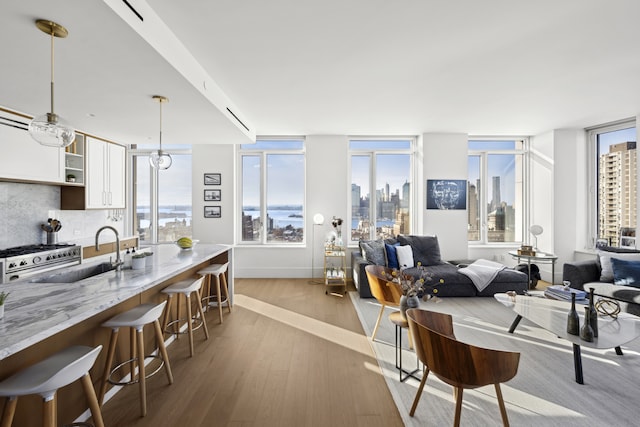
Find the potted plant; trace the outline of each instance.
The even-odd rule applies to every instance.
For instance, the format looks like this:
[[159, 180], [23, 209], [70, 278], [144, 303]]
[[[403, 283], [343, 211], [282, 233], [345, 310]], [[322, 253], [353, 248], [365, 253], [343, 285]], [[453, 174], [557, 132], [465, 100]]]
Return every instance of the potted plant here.
[[76, 181], [76, 176], [73, 174], [68, 174], [67, 177], [67, 182], [71, 182], [72, 183]]
[[9, 295], [9, 293], [8, 292], [0, 291], [0, 318], [1, 320], [4, 316], [4, 305], [5, 301]]

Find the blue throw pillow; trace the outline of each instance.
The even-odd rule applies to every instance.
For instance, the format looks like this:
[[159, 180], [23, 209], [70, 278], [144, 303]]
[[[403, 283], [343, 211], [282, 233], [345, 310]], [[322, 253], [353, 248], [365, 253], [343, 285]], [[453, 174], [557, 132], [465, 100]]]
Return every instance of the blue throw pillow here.
[[640, 288], [640, 261], [632, 261], [616, 258], [611, 258], [611, 260], [614, 278], [614, 284], [636, 287]]
[[401, 244], [397, 243], [393, 245], [386, 243], [385, 244], [385, 248], [387, 260], [387, 267], [390, 268], [399, 269], [399, 264], [396, 250], [396, 246], [398, 246]]

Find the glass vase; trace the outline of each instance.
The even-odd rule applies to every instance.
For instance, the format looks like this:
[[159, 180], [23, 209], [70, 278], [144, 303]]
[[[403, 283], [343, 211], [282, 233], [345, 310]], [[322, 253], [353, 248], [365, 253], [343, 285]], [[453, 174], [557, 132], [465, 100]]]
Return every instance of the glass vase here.
[[594, 339], [594, 335], [590, 320], [590, 308], [585, 306], [585, 319], [582, 327], [580, 331], [580, 338], [588, 342], [592, 342]]
[[567, 333], [574, 335], [579, 335], [580, 331], [579, 321], [579, 317], [575, 307], [575, 293], [572, 293], [571, 296], [572, 301], [571, 302], [571, 308], [568, 314], [567, 323]]
[[591, 329], [592, 327], [594, 337], [598, 337], [598, 314], [595, 308], [594, 292], [594, 288], [590, 288], [589, 301], [590, 321]]
[[408, 296], [402, 295], [400, 299], [400, 308], [401, 314], [404, 319], [406, 319], [406, 311], [410, 308], [418, 308], [419, 306], [419, 299], [416, 295], [410, 296]]

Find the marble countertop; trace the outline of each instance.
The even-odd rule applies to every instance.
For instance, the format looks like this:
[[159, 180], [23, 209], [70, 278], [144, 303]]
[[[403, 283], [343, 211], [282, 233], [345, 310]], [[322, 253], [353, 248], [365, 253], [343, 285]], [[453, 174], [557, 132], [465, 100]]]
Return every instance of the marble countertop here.
[[[29, 281], [56, 274], [52, 271], [21, 281], [8, 283], [0, 285], [0, 290], [11, 293], [6, 301], [4, 318], [0, 320], [0, 361], [22, 350], [51, 336], [145, 291], [194, 266], [230, 250], [230, 246], [226, 245], [201, 243], [191, 250], [185, 251], [172, 244], [151, 245], [155, 262], [143, 270], [124, 269], [120, 272], [111, 271], [73, 283], [36, 283]], [[91, 266], [100, 262], [87, 261], [80, 265], [61, 269], [57, 272], [66, 272]]]

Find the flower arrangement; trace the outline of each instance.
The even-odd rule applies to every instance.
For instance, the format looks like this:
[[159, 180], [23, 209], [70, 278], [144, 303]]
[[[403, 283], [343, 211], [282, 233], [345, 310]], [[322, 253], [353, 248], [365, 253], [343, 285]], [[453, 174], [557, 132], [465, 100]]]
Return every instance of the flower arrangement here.
[[9, 295], [11, 293], [2, 291], [0, 293], [0, 306], [4, 305], [5, 301]]
[[439, 302], [439, 298], [437, 296], [438, 290], [437, 286], [445, 283], [444, 279], [440, 278], [439, 280], [434, 281], [433, 273], [427, 270], [427, 268], [418, 263], [417, 267], [418, 273], [417, 275], [406, 274], [402, 269], [400, 270], [395, 269], [390, 273], [392, 277], [388, 277], [388, 280], [399, 283], [403, 294], [407, 297], [412, 297], [416, 296], [423, 299], [423, 301], [427, 301], [433, 298], [435, 302]]
[[341, 218], [336, 218], [334, 215], [331, 222], [333, 227], [338, 231], [338, 228], [342, 225], [343, 221]]
[[331, 223], [334, 229], [332, 232], [328, 233], [326, 241], [325, 246], [333, 250], [336, 247], [342, 247], [343, 245], [341, 230], [341, 226], [343, 222], [342, 218], [337, 218], [333, 216]]

